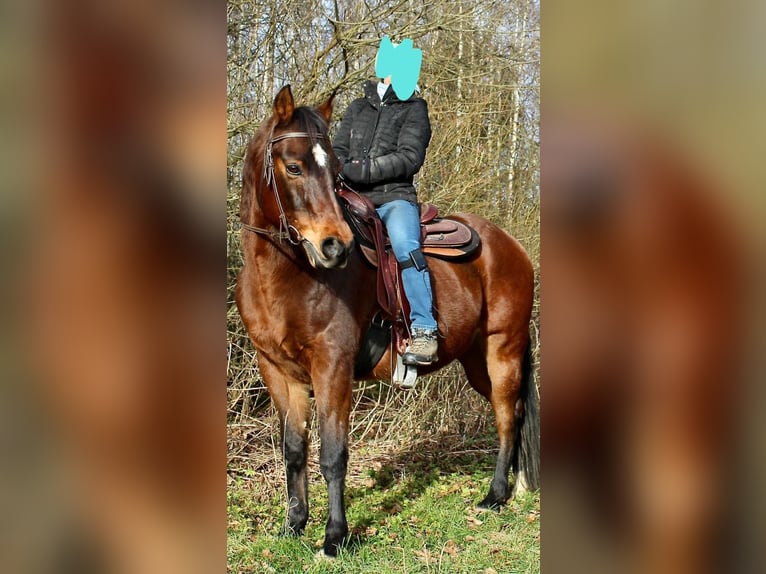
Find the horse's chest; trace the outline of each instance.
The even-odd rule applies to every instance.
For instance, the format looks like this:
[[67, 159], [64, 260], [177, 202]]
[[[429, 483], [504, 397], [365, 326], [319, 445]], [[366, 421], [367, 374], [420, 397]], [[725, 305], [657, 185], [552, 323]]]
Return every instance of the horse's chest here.
[[254, 324], [255, 328], [251, 330], [251, 334], [257, 346], [274, 350], [281, 348], [287, 351], [299, 348], [298, 340], [304, 335], [300, 320], [300, 313], [295, 310], [294, 305], [287, 299], [282, 300], [274, 298], [267, 300], [261, 300], [257, 302]]
[[254, 329], [250, 330], [255, 345], [263, 351], [292, 360], [297, 361], [305, 354], [306, 350], [321, 344], [323, 335], [330, 324], [340, 320], [341, 313], [323, 297], [308, 297], [305, 292], [302, 293], [287, 289], [268, 289], [255, 303]]
[[254, 346], [262, 356], [268, 357], [272, 362], [287, 365], [303, 374], [312, 370], [315, 363], [329, 360], [334, 353], [341, 352], [353, 357], [359, 334], [354, 316], [355, 307], [348, 302], [348, 294], [337, 285], [322, 282], [295, 272], [288, 276], [273, 273], [254, 265], [243, 271], [238, 284], [237, 299], [240, 312]]

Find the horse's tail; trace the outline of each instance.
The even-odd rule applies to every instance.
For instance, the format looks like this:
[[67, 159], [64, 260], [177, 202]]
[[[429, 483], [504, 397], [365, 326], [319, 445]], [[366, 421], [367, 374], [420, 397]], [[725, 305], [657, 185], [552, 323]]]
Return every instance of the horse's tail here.
[[516, 423], [516, 437], [512, 465], [515, 481], [513, 492], [514, 496], [522, 491], [536, 490], [540, 488], [540, 419], [538, 390], [534, 378], [534, 372], [532, 360], [531, 340], [525, 352], [522, 367], [522, 385], [519, 396], [523, 406], [521, 420]]

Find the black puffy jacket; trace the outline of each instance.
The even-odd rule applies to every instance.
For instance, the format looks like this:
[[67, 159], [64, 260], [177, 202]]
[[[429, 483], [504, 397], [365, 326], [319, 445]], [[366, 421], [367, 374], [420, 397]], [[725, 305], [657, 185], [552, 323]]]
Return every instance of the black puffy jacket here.
[[341, 163], [344, 177], [351, 182], [351, 186], [371, 199], [376, 206], [395, 199], [403, 199], [417, 202], [413, 179], [425, 160], [426, 150], [431, 138], [431, 130], [426, 101], [415, 95], [404, 101], [399, 100], [390, 85], [381, 102], [377, 92], [377, 83], [367, 80], [364, 85], [365, 97], [354, 100], [345, 112], [333, 143], [333, 148]]

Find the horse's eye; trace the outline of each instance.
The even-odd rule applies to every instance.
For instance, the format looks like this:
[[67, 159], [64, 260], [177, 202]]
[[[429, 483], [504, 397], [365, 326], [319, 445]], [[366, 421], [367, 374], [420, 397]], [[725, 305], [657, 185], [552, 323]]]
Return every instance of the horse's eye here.
[[298, 176], [302, 175], [303, 171], [299, 165], [294, 163], [289, 163], [291, 164], [286, 164], [286, 170], [288, 174], [294, 176]]

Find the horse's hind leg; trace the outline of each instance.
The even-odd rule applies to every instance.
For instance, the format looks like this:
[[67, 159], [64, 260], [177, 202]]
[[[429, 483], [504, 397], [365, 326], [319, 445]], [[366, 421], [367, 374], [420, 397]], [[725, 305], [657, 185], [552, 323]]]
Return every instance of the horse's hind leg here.
[[519, 398], [523, 372], [523, 350], [517, 350], [518, 345], [510, 344], [507, 336], [499, 334], [490, 336], [486, 342], [486, 347], [477, 340], [473, 347], [460, 361], [463, 365], [469, 382], [477, 391], [490, 401], [494, 410], [499, 443], [499, 450], [495, 470], [488, 494], [479, 504], [480, 508], [496, 509], [505, 504], [511, 494], [508, 477], [514, 453], [516, 434], [516, 422], [521, 415]]
[[270, 394], [279, 413], [283, 455], [286, 473], [288, 505], [287, 527], [290, 534], [302, 534], [309, 517], [307, 464], [308, 456], [308, 425], [310, 413], [309, 389], [307, 385], [284, 378], [279, 371], [270, 366], [264, 358], [259, 358], [259, 366], [268, 385]]

